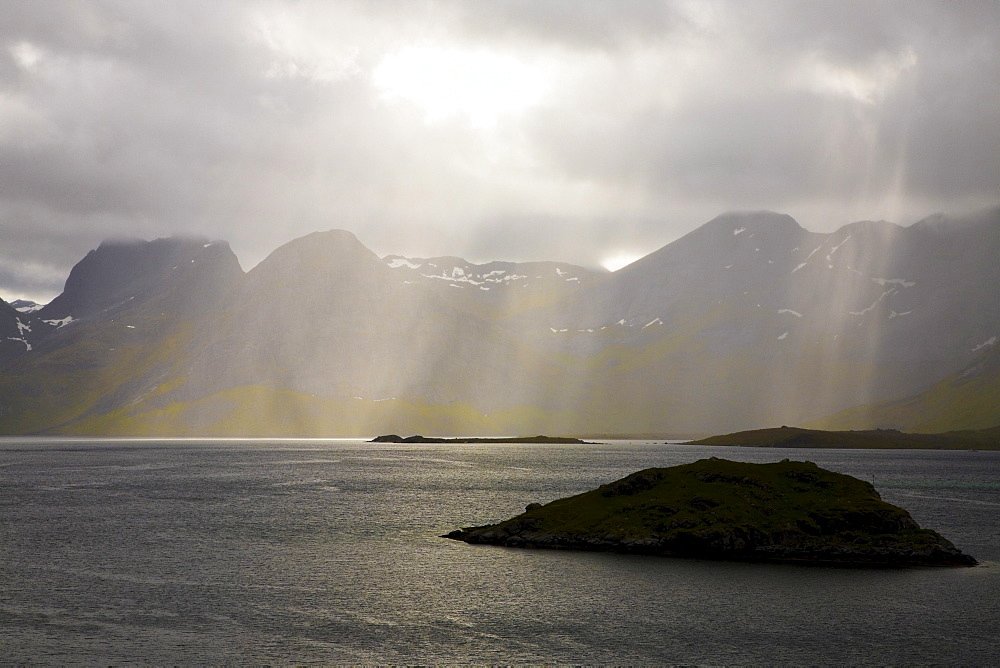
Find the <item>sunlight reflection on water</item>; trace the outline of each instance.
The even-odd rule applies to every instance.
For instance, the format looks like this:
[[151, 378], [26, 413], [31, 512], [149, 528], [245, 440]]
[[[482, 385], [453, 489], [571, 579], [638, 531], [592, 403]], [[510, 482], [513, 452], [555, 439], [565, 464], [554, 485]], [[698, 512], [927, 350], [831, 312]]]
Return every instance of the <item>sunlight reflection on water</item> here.
[[[783, 663], [991, 663], [1000, 626], [992, 607], [1000, 597], [1000, 540], [994, 508], [1000, 502], [998, 453], [714, 449], [638, 442], [585, 446], [380, 445], [340, 441], [315, 446], [324, 455], [300, 459], [298, 442], [237, 441], [14, 443], [0, 443], [4, 474], [0, 481], [0, 623], [6, 660], [36, 663], [383, 663], [390, 662]], [[762, 461], [797, 458], [876, 481], [883, 498], [906, 507], [916, 519], [989, 564], [987, 568], [878, 571], [710, 562], [605, 554], [521, 550], [468, 545], [438, 537], [454, 528], [504, 519], [527, 505], [574, 494], [642, 468], [688, 462], [706, 456]]]

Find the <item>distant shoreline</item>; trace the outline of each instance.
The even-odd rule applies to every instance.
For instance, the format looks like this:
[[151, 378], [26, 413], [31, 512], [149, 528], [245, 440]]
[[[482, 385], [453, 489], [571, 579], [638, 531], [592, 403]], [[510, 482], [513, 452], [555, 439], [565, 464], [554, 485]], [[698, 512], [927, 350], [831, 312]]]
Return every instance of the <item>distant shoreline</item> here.
[[427, 437], [419, 435], [404, 437], [394, 434], [378, 436], [368, 442], [375, 443], [427, 443], [431, 444], [440, 443], [474, 444], [481, 443], [520, 443], [543, 444], [594, 444], [577, 438], [567, 437], [555, 437], [542, 435], [522, 437], [476, 438], [469, 438], [457, 437], [453, 438], [435, 437]]
[[955, 450], [1000, 450], [1000, 427], [980, 430], [968, 430], [929, 434], [903, 432], [892, 429], [881, 429], [857, 431], [826, 431], [783, 426], [781, 427], [738, 432], [690, 441], [685, 445], [760, 447], [797, 448], [868, 449], [932, 449]]

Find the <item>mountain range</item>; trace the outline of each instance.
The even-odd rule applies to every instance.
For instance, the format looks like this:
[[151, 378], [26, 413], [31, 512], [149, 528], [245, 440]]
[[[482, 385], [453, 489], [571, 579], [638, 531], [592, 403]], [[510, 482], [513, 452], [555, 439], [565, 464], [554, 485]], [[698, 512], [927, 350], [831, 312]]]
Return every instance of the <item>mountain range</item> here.
[[1000, 206], [963, 216], [934, 215], [908, 227], [866, 220], [823, 234], [806, 231], [790, 216], [769, 212], [727, 213], [612, 274], [556, 262], [474, 264], [459, 258], [378, 257], [347, 231], [316, 232], [282, 246], [246, 273], [225, 241], [183, 238], [104, 242], [72, 268], [62, 293], [47, 305], [0, 301], [0, 434], [354, 436], [382, 433], [475, 434], [697, 434], [789, 424], [841, 428], [940, 431], [1000, 425]]

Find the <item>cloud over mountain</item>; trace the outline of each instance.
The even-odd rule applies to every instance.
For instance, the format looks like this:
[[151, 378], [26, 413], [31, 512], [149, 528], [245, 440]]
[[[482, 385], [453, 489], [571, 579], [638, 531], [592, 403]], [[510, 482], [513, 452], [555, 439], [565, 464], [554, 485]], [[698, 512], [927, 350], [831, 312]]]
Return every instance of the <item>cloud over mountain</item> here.
[[[553, 259], [596, 267], [609, 253], [648, 252], [679, 237], [720, 210], [764, 208], [789, 212], [812, 229], [831, 230], [851, 219], [890, 219], [906, 225], [932, 210], [962, 211], [993, 203], [999, 185], [1000, 113], [992, 94], [1000, 74], [1000, 23], [996, 3], [690, 2], [342, 2], [93, 2], [49, 6], [14, 0], [0, 16], [0, 295], [50, 298], [74, 259], [105, 238], [197, 234], [229, 239], [245, 266], [251, 267], [278, 245], [312, 230], [342, 227], [362, 235], [378, 254], [459, 254], [474, 261]], [[395, 77], [378, 77], [394, 62]]]

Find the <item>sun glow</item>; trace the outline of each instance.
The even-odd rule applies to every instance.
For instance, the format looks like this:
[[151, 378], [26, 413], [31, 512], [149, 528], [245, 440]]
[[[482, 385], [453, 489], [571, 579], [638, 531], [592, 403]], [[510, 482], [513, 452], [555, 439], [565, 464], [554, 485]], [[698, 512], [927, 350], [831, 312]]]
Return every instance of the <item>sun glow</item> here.
[[605, 258], [601, 262], [602, 266], [609, 271], [614, 272], [640, 259], [643, 255], [639, 253], [626, 253], [622, 252]]
[[474, 126], [494, 126], [501, 116], [522, 111], [536, 104], [546, 92], [547, 86], [541, 73], [512, 56], [484, 51], [472, 51], [454, 48], [410, 47], [386, 56], [373, 72], [373, 81], [386, 100], [401, 99], [414, 103], [426, 113], [428, 120], [435, 121], [465, 115]]

